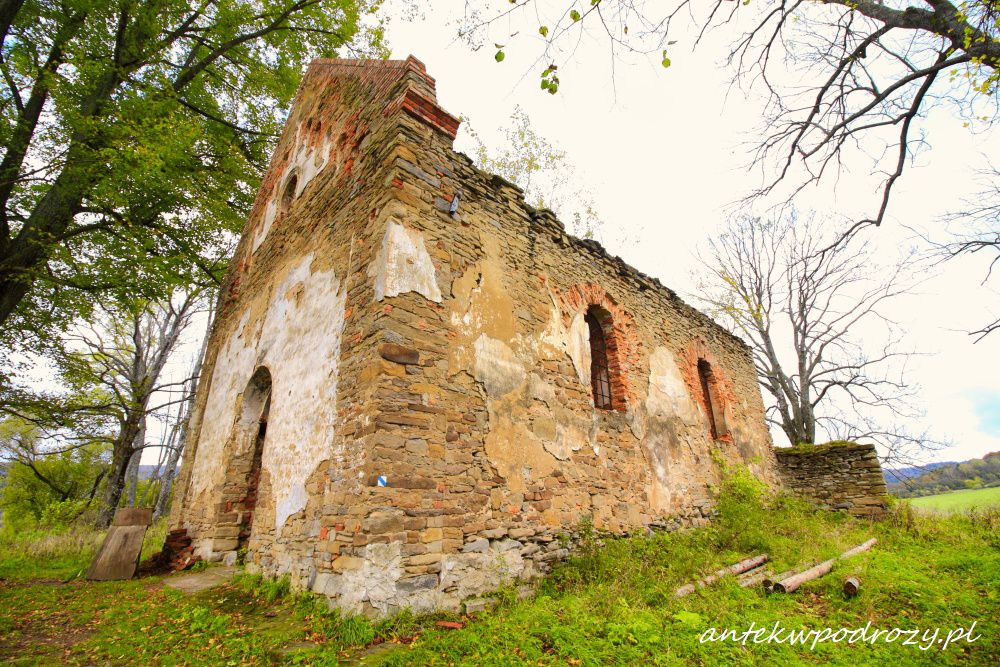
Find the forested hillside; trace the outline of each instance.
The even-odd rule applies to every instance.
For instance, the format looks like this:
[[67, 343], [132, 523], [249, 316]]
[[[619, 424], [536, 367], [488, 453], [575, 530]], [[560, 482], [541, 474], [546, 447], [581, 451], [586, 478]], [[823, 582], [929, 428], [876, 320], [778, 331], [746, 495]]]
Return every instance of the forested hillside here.
[[982, 488], [1000, 486], [1000, 451], [986, 454], [982, 459], [972, 459], [964, 462], [941, 466], [912, 478], [889, 483], [889, 492], [898, 497], [919, 497], [938, 494], [953, 490]]

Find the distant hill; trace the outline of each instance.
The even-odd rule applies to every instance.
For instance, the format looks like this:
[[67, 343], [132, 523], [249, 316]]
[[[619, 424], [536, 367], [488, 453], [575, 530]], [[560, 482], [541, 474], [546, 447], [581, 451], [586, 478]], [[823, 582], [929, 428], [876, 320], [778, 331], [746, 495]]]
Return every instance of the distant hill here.
[[887, 485], [890, 485], [919, 476], [939, 467], [950, 465], [956, 465], [960, 462], [950, 461], [945, 462], [936, 462], [915, 466], [896, 468], [883, 468], [883, 475]]
[[1000, 452], [992, 452], [979, 459], [973, 459], [963, 462], [937, 465], [932, 469], [917, 475], [905, 478], [900, 481], [887, 479], [890, 493], [899, 497], [919, 497], [938, 494], [961, 489], [974, 489], [1000, 486]]
[[150, 479], [156, 476], [157, 470], [157, 465], [140, 464], [138, 472], [139, 479], [144, 480]]

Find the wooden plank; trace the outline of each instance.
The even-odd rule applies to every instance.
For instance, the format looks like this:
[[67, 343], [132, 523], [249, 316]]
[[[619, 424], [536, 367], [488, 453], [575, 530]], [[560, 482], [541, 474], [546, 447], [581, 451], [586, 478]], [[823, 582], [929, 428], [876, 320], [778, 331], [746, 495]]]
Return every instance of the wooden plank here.
[[117, 526], [149, 526], [152, 522], [152, 508], [122, 508], [117, 510], [112, 525]]
[[110, 527], [100, 549], [95, 557], [87, 574], [87, 579], [100, 581], [111, 580], [125, 580], [133, 577], [137, 567], [147, 526], [143, 525], [123, 526], [114, 525]]

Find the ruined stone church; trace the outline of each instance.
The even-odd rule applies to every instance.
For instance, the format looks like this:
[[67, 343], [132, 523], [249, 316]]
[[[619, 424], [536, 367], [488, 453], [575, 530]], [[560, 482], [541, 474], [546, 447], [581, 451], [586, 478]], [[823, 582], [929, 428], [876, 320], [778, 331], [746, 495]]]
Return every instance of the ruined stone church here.
[[564, 536], [588, 520], [598, 529], [622, 533], [654, 526], [698, 525], [709, 517], [722, 462], [744, 464], [771, 485], [779, 479], [749, 348], [663, 285], [606, 253], [597, 242], [571, 237], [550, 211], [529, 207], [518, 187], [478, 169], [452, 146], [460, 122], [437, 105], [434, 81], [413, 57], [403, 61], [316, 60], [306, 72], [223, 286], [209, 344], [171, 523], [186, 530], [204, 559], [245, 560], [249, 569], [269, 575], [290, 575], [293, 585], [323, 594], [345, 610], [375, 614], [455, 607], [505, 583], [531, 580], [567, 554]]

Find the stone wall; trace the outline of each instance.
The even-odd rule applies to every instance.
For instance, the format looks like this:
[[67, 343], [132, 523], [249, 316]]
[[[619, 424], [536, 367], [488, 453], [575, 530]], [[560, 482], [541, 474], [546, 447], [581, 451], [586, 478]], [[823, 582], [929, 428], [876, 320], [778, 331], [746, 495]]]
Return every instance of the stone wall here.
[[[324, 594], [344, 609], [373, 614], [458, 607], [463, 600], [516, 580], [531, 580], [567, 554], [567, 537], [586, 519], [600, 530], [622, 533], [658, 526], [700, 525], [707, 521], [720, 475], [718, 461], [744, 464], [773, 487], [780, 481], [748, 347], [657, 282], [607, 254], [598, 243], [571, 237], [550, 212], [529, 207], [517, 187], [478, 169], [451, 148], [458, 122], [436, 105], [433, 81], [413, 58], [403, 62], [317, 61], [307, 73], [227, 278], [193, 419], [194, 447], [185, 457], [172, 523], [188, 530], [203, 557], [231, 557], [252, 512], [248, 567]], [[611, 410], [594, 407], [587, 311], [597, 313], [607, 343], [613, 398]], [[273, 380], [258, 490], [251, 492], [256, 406], [251, 380], [265, 367]], [[699, 376], [699, 361], [712, 371]]]
[[787, 487], [814, 501], [821, 507], [831, 510], [844, 510], [857, 517], [876, 517], [884, 514], [887, 508], [887, 489], [875, 448], [869, 444], [843, 443], [833, 443], [824, 445], [789, 448], [779, 448], [775, 450], [782, 479]]

